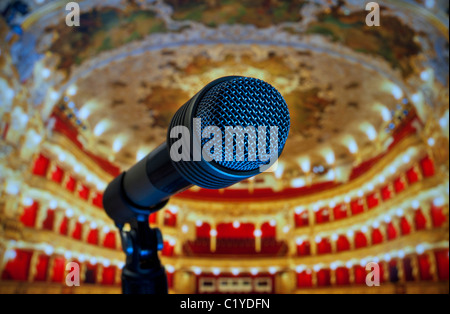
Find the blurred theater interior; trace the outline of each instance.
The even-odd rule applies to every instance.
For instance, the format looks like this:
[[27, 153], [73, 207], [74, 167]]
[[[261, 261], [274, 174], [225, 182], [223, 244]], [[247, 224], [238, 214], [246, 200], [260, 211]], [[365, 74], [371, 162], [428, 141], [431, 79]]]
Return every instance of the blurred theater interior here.
[[[80, 0], [80, 27], [66, 26], [66, 0], [1, 0], [0, 9], [0, 293], [121, 293], [120, 277], [125, 258], [117, 229], [102, 209], [102, 193], [109, 182], [164, 141], [172, 115], [201, 88], [214, 79], [229, 75], [257, 77], [275, 86], [284, 95], [291, 113], [291, 132], [277, 170], [219, 191], [193, 188], [172, 198], [168, 206], [150, 217], [150, 225], [160, 228], [165, 238], [161, 258], [166, 268], [171, 293], [449, 293], [449, 36], [448, 0], [379, 0], [381, 26], [366, 26], [366, 0]], [[66, 286], [66, 263], [80, 263], [81, 287]], [[367, 263], [379, 263], [381, 286], [366, 286]]]

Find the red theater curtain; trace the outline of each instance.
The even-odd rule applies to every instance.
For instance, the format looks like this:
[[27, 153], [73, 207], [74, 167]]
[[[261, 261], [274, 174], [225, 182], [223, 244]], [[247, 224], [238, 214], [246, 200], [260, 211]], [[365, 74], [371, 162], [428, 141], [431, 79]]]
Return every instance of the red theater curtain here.
[[346, 204], [338, 204], [333, 210], [334, 214], [334, 218], [335, 220], [339, 220], [347, 217], [347, 209]]
[[324, 238], [317, 244], [318, 250], [318, 254], [326, 254], [331, 253], [332, 249], [332, 247], [330, 242], [328, 239]]
[[61, 183], [64, 175], [64, 171], [59, 167], [55, 167], [55, 168], [52, 173], [51, 178], [51, 180], [57, 183]]
[[170, 212], [172, 211], [166, 210], [164, 213], [164, 225], [167, 226], [171, 227], [175, 227], [177, 222], [177, 214]]
[[346, 236], [342, 235], [338, 237], [337, 244], [337, 251], [339, 252], [346, 251], [350, 250], [350, 243]]
[[420, 209], [419, 209], [415, 211], [415, 218], [414, 216], [416, 230], [422, 230], [426, 229], [426, 224], [427, 222], [425, 217], [423, 213]]
[[350, 283], [349, 275], [349, 271], [347, 268], [343, 267], [340, 267], [336, 269], [336, 281], [337, 285], [349, 285]]
[[414, 168], [412, 168], [408, 170], [407, 173], [406, 173], [409, 184], [413, 184], [419, 181], [419, 177], [417, 172], [416, 172]]
[[298, 245], [297, 246], [297, 255], [300, 256], [309, 256], [311, 254], [311, 250], [310, 243], [307, 241], [306, 241]]
[[101, 193], [96, 193], [92, 200], [93, 205], [94, 205], [100, 208], [103, 208], [103, 194]]
[[319, 287], [331, 286], [331, 277], [330, 270], [328, 269], [321, 269], [317, 274], [317, 283]]
[[162, 252], [163, 255], [166, 256], [173, 256], [174, 254], [174, 246], [170, 245], [169, 241], [164, 241], [164, 246]]
[[371, 193], [367, 198], [367, 204], [369, 209], [372, 209], [378, 206], [379, 205], [379, 201], [378, 197], [376, 193]]
[[115, 234], [114, 232], [110, 232], [105, 235], [105, 236], [103, 244], [104, 247], [109, 248], [115, 249], [116, 247], [116, 239]]
[[446, 221], [446, 217], [444, 213], [443, 214], [443, 209], [442, 207], [438, 207], [433, 205], [431, 208], [431, 215], [434, 228], [435, 227], [441, 227]]
[[48, 158], [47, 158], [41, 154], [40, 154], [36, 160], [33, 169], [33, 174], [44, 177], [46, 176], [49, 165], [50, 162]]
[[304, 227], [309, 225], [309, 221], [308, 212], [306, 211], [304, 211], [299, 214], [295, 214], [295, 223], [296, 227]]
[[261, 227], [262, 235], [263, 238], [275, 238], [276, 236], [276, 228], [275, 226], [271, 226], [270, 223], [265, 222]]
[[351, 207], [352, 215], [356, 215], [362, 213], [364, 210], [364, 203], [362, 199], [358, 199], [351, 202]]
[[392, 222], [390, 222], [387, 226], [387, 234], [388, 240], [393, 240], [397, 238], [397, 231], [394, 226]]
[[70, 176], [67, 181], [66, 185], [66, 189], [72, 192], [75, 190], [76, 182], [76, 180], [71, 176]]
[[59, 283], [63, 282], [64, 278], [65, 270], [65, 259], [62, 257], [58, 257], [54, 259], [53, 266], [52, 278], [52, 282], [59, 282]]
[[54, 210], [48, 209], [47, 212], [47, 214], [42, 226], [44, 230], [48, 230], [52, 231], [54, 226], [55, 213]]
[[323, 208], [318, 211], [317, 211], [315, 215], [316, 217], [316, 223], [319, 224], [327, 222], [329, 222], [330, 218], [329, 211], [327, 208]]
[[69, 222], [67, 217], [64, 217], [59, 228], [59, 233], [62, 235], [67, 235], [68, 233], [68, 222]]
[[171, 288], [173, 288], [174, 284], [174, 273], [166, 272], [167, 278], [167, 282], [169, 290]]
[[87, 241], [90, 244], [97, 245], [98, 243], [98, 229], [91, 229], [88, 234]]
[[78, 192], [80, 198], [85, 199], [83, 200], [88, 200], [89, 198], [89, 192], [90, 192], [89, 188], [84, 185], [81, 185]]
[[159, 213], [156, 212], [154, 213], [152, 213], [149, 217], [149, 223], [152, 224], [156, 224], [157, 222], [157, 216], [158, 218], [157, 214]]
[[422, 256], [418, 256], [418, 261], [420, 273], [420, 276], [421, 280], [427, 281], [432, 280], [432, 275], [430, 269], [431, 264], [430, 263], [428, 256], [429, 255], [420, 255]]
[[307, 288], [312, 287], [312, 272], [307, 270], [297, 274], [297, 284], [298, 288]]
[[11, 280], [24, 281], [28, 280], [29, 271], [31, 258], [32, 256], [32, 252], [23, 250], [16, 249], [16, 258], [12, 259], [7, 262], [3, 271], [2, 278], [4, 280]]
[[381, 189], [381, 195], [383, 200], [386, 201], [390, 199], [391, 199], [392, 195], [392, 194], [391, 190], [389, 186], [386, 186]]
[[36, 266], [36, 273], [34, 279], [34, 281], [46, 281], [48, 271], [49, 257], [45, 255], [39, 255], [38, 260]]
[[373, 229], [372, 234], [372, 244], [375, 245], [383, 242], [383, 236], [380, 230], [378, 229]]
[[241, 223], [239, 227], [235, 229], [232, 223], [222, 223], [217, 225], [217, 238], [237, 238], [244, 239], [248, 238], [253, 239], [254, 237], [254, 233], [255, 229], [254, 224], [248, 223]]
[[72, 238], [79, 240], [81, 240], [82, 234], [82, 229], [83, 227], [81, 223], [79, 222], [78, 221], [75, 225], [75, 227], [72, 234]]
[[354, 267], [355, 277], [355, 284], [366, 284], [366, 278], [367, 274], [365, 269], [366, 268], [359, 265], [358, 265]]
[[397, 194], [400, 193], [405, 190], [406, 187], [404, 182], [403, 182], [402, 178], [399, 178], [394, 181], [394, 187]]
[[196, 229], [196, 238], [208, 238], [210, 237], [211, 227], [208, 223], [204, 223], [200, 226], [197, 226]]
[[114, 266], [109, 266], [111, 267], [105, 267], [103, 268], [102, 277], [102, 284], [105, 285], [114, 285], [115, 281], [115, 277], [116, 269]]
[[408, 221], [405, 217], [402, 217], [400, 221], [401, 234], [403, 235], [407, 235], [410, 234], [411, 230], [411, 227]]
[[422, 159], [420, 163], [424, 177], [430, 177], [435, 175], [435, 167], [433, 161], [427, 156], [426, 158]]
[[37, 212], [39, 207], [39, 203], [38, 202], [34, 202], [31, 206], [23, 208], [23, 212], [20, 218], [20, 220], [25, 226], [30, 227], [34, 227], [36, 222]]
[[355, 248], [357, 249], [365, 247], [367, 247], [368, 244], [366, 236], [364, 233], [359, 231], [355, 233]]
[[437, 268], [439, 279], [445, 281], [445, 280], [449, 281], [449, 251], [450, 250], [447, 249], [443, 250], [439, 250], [435, 252], [435, 256], [436, 260]]

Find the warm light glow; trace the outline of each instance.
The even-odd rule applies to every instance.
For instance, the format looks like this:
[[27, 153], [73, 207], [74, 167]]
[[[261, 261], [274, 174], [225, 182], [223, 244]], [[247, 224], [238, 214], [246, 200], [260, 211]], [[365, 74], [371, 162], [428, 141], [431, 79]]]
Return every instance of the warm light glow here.
[[193, 271], [195, 275], [199, 275], [203, 273], [202, 272], [201, 268], [197, 267], [196, 266], [193, 270]]
[[285, 167], [283, 163], [279, 162], [278, 161], [278, 166], [275, 171], [275, 176], [278, 180], [279, 179], [282, 177], [284, 170]]
[[53, 247], [49, 245], [50, 246], [46, 246], [44, 250], [44, 253], [49, 256], [50, 256], [54, 253], [54, 249]]
[[299, 163], [301, 168], [304, 173], [309, 173], [311, 170], [311, 162], [309, 158], [307, 157], [301, 157], [303, 158], [299, 158]]
[[4, 257], [6, 261], [14, 260], [17, 256], [17, 254], [16, 250], [7, 250], [5, 253]]
[[125, 143], [127, 139], [125, 136], [121, 135], [114, 140], [112, 148], [115, 153], [117, 153], [123, 148]]
[[58, 202], [55, 200], [51, 200], [49, 203], [49, 209], [55, 210], [58, 206]]
[[347, 147], [350, 152], [350, 153], [355, 154], [358, 152], [358, 145], [356, 141], [353, 136], [349, 135], [348, 135], [342, 140], [344, 145]]
[[240, 228], [241, 225], [240, 222], [236, 221], [233, 222], [233, 227], [236, 229]]
[[336, 160], [334, 151], [330, 148], [328, 147], [321, 150], [321, 154], [324, 158], [326, 162], [328, 165], [332, 165], [334, 164]]
[[370, 141], [374, 141], [377, 137], [377, 132], [375, 128], [372, 124], [365, 122], [360, 127], [360, 128], [367, 136]]
[[69, 218], [73, 217], [74, 213], [73, 209], [67, 209], [65, 213], [66, 217]]
[[71, 86], [67, 89], [67, 95], [72, 96], [76, 95], [77, 91], [77, 86], [73, 85]]
[[305, 186], [306, 184], [306, 180], [303, 178], [296, 178], [291, 181], [291, 187], [296, 188], [301, 188]]
[[173, 273], [175, 272], [175, 268], [171, 265], [166, 265], [165, 268], [167, 272], [172, 274]]
[[389, 122], [392, 118], [391, 112], [390, 111], [386, 106], [379, 104], [378, 104], [374, 106], [374, 109], [381, 114], [381, 116], [384, 122]]
[[94, 129], [94, 135], [98, 137], [102, 135], [104, 132], [110, 128], [111, 124], [108, 120], [102, 120], [102, 121], [98, 123]]
[[81, 108], [78, 114], [78, 116], [79, 118], [84, 120], [88, 118], [89, 117], [91, 112], [90, 111], [88, 107], [86, 106], [85, 106]]
[[182, 227], [182, 231], [183, 233], [187, 233], [189, 231], [189, 227], [187, 225], [183, 225]]
[[145, 158], [147, 155], [149, 151], [145, 148], [140, 148], [137, 153], [136, 156], [136, 161], [138, 162]]
[[385, 81], [387, 82], [383, 83], [383, 90], [384, 90], [391, 93], [393, 97], [397, 100], [399, 100], [403, 98], [404, 94], [401, 88], [398, 86], [392, 83], [393, 82]]
[[257, 228], [254, 232], [254, 236], [258, 238], [262, 236], [262, 231], [258, 229]]
[[438, 197], [440, 198], [436, 198], [433, 202], [433, 205], [436, 207], [441, 207], [445, 205], [445, 201], [443, 197]]
[[299, 206], [295, 208], [295, 212], [298, 216], [300, 214], [304, 211], [304, 207], [303, 206]]
[[216, 237], [217, 235], [217, 230], [213, 229], [210, 231], [210, 236], [212, 237]]
[[28, 197], [24, 197], [22, 201], [22, 204], [27, 207], [31, 206], [31, 204], [32, 206], [34, 202], [32, 198]]
[[72, 252], [68, 251], [65, 251], [64, 253], [64, 257], [66, 260], [70, 260], [72, 257]]
[[7, 194], [12, 195], [17, 195], [20, 191], [20, 183], [16, 181], [9, 181], [6, 183], [6, 187], [5, 190]]

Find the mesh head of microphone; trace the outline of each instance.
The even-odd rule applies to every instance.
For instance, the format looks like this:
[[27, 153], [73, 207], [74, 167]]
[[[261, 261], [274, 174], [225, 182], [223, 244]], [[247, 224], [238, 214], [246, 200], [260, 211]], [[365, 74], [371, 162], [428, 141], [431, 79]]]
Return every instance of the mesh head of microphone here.
[[[290, 117], [287, 105], [281, 94], [271, 85], [258, 79], [242, 77], [238, 77], [231, 80], [220, 83], [209, 90], [202, 98], [199, 103], [194, 116], [201, 119], [201, 133], [209, 126], [214, 126], [220, 128], [222, 132], [222, 161], [214, 161], [218, 164], [228, 169], [236, 171], [251, 171], [271, 162], [265, 158], [260, 159], [261, 152], [258, 150], [260, 138], [258, 131], [260, 127], [266, 127], [266, 138], [265, 142], [266, 154], [270, 154], [271, 134], [274, 130], [273, 126], [278, 128], [278, 135], [276, 139], [278, 143], [278, 157], [284, 148], [290, 128]], [[233, 127], [239, 126], [243, 128], [254, 127], [256, 139], [249, 138], [252, 134], [246, 133], [244, 139], [244, 161], [237, 161], [237, 140], [233, 140], [233, 156], [230, 156], [230, 150], [225, 150], [226, 136], [226, 130], [228, 126]], [[202, 140], [202, 147], [211, 139], [206, 138]], [[249, 145], [249, 141], [258, 145]], [[255, 155], [257, 159], [249, 158]]]

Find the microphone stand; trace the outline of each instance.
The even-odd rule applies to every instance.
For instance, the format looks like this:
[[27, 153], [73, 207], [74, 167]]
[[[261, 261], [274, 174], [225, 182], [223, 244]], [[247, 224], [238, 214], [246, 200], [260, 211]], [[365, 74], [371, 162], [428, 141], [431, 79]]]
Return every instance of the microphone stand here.
[[[158, 253], [163, 247], [163, 238], [159, 228], [150, 228], [149, 223], [149, 214], [139, 215], [133, 220], [129, 222], [130, 230], [124, 230], [124, 225], [118, 225], [120, 232], [122, 244], [122, 248], [126, 255], [126, 262], [122, 271], [122, 290], [123, 294], [155, 294], [159, 295], [168, 294], [168, 287], [165, 269], [161, 264]], [[151, 208], [149, 213], [159, 210], [165, 206], [168, 202], [164, 202]]]

